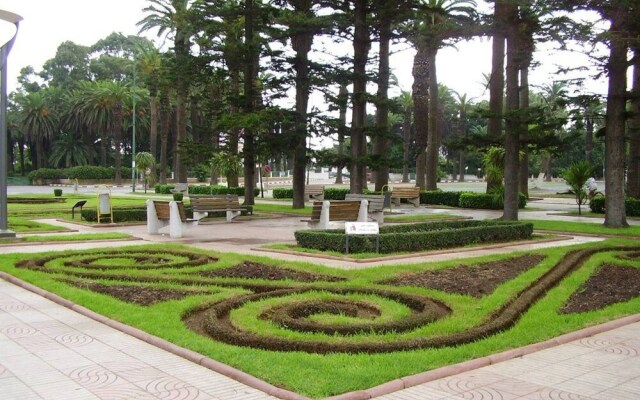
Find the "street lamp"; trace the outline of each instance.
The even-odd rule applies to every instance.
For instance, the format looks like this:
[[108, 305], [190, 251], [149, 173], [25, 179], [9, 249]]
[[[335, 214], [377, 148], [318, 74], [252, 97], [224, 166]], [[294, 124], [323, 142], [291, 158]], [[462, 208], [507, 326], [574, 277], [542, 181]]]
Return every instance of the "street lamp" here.
[[7, 59], [16, 37], [19, 27], [19, 23], [23, 18], [16, 14], [4, 10], [0, 10], [0, 20], [14, 24], [16, 29], [14, 34], [0, 49], [0, 237], [15, 237], [15, 232], [8, 230], [7, 195], [8, 146], [7, 125], [6, 115], [7, 107], [7, 74], [6, 69]]

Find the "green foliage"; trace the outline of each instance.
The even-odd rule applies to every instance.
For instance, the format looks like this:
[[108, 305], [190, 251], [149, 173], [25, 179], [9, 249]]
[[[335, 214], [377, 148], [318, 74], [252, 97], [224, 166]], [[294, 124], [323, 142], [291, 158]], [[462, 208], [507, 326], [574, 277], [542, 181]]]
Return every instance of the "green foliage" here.
[[291, 188], [274, 188], [272, 191], [272, 195], [274, 199], [292, 199], [293, 197], [293, 189]]
[[[626, 197], [625, 202], [625, 208], [626, 216], [631, 217], [640, 217], [640, 199]], [[589, 206], [592, 212], [594, 213], [605, 214], [605, 196], [596, 196], [590, 200]]]
[[62, 196], [63, 192], [63, 190], [59, 188], [57, 188], [53, 190], [54, 196], [58, 197]]
[[[460, 195], [459, 207], [463, 208], [484, 209], [500, 209], [501, 207], [496, 204], [495, 195], [493, 194], [488, 194], [465, 192]], [[526, 207], [527, 199], [525, 195], [519, 192], [518, 208], [522, 208]]]
[[[212, 195], [235, 194], [239, 196], [244, 196], [244, 187], [228, 188], [225, 186], [213, 185], [209, 186], [203, 185], [188, 185], [188, 193], [198, 195]], [[175, 185], [171, 184], [157, 184], [155, 187], [155, 193], [160, 194], [172, 194], [171, 190], [175, 188]], [[259, 193], [259, 189], [254, 189], [254, 194], [257, 196]]]
[[31, 181], [43, 179], [64, 179], [67, 175], [66, 171], [67, 170], [63, 169], [41, 168], [36, 170], [29, 172], [28, 177]]
[[173, 200], [179, 202], [181, 202], [183, 200], [184, 194], [180, 192], [175, 192], [177, 193], [172, 193]]
[[210, 175], [210, 167], [204, 164], [199, 164], [194, 168], [193, 173], [196, 178], [199, 182], [205, 182]]
[[[72, 168], [60, 169], [42, 168], [37, 170], [31, 171], [28, 176], [31, 181], [42, 179], [68, 179], [91, 180], [107, 180], [115, 178], [115, 168], [111, 167], [91, 166], [77, 166]], [[122, 176], [131, 176], [131, 168], [125, 167], [121, 167]]]
[[454, 207], [459, 207], [459, 201], [461, 194], [466, 192], [447, 192], [440, 190], [436, 190], [432, 191], [424, 191], [420, 192], [420, 204], [440, 205], [444, 205]]
[[[533, 231], [533, 225], [529, 223], [473, 220], [474, 221], [460, 221], [405, 224], [394, 226], [384, 226], [380, 228], [380, 253], [388, 253], [410, 251], [419, 251], [448, 248], [477, 243], [517, 240], [529, 238]], [[343, 252], [345, 248], [345, 237], [344, 230], [304, 230], [295, 232], [295, 237], [299, 246], [318, 250]], [[376, 236], [352, 235], [349, 239], [349, 251], [355, 253], [375, 252]]]
[[593, 167], [585, 161], [581, 161], [581, 162], [574, 164], [567, 168], [562, 172], [562, 177], [574, 193], [576, 202], [579, 207], [579, 216], [581, 213], [581, 205], [586, 203], [588, 195], [585, 189], [585, 185], [587, 181], [593, 174]]
[[324, 193], [324, 199], [327, 200], [345, 200], [346, 195], [351, 192], [350, 191], [350, 190], [346, 188], [325, 188]]
[[[126, 222], [131, 222], [146, 221], [146, 208], [130, 207], [132, 208], [113, 208], [113, 218], [115, 223]], [[90, 222], [97, 222], [97, 216], [96, 209], [91, 209], [84, 208], [82, 211], [82, 217], [85, 221]]]

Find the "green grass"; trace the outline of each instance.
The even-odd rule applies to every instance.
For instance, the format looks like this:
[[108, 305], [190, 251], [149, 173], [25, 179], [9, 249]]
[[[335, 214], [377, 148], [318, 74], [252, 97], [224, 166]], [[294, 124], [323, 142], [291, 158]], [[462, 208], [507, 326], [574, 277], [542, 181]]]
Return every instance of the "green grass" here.
[[[514, 279], [499, 286], [493, 293], [479, 299], [425, 288], [388, 286], [379, 282], [395, 276], [423, 271], [448, 268], [513, 257], [521, 253], [486, 256], [482, 258], [375, 267], [362, 270], [344, 271], [306, 263], [296, 263], [235, 254], [208, 253], [203, 250], [165, 244], [161, 245], [85, 251], [88, 255], [100, 251], [113, 252], [124, 249], [133, 249], [141, 254], [156, 251], [166, 253], [185, 250], [219, 257], [218, 261], [203, 265], [157, 269], [133, 268], [128, 255], [117, 255], [109, 262], [101, 255], [91, 262], [112, 266], [107, 269], [91, 269], [91, 273], [104, 277], [95, 281], [105, 284], [122, 284], [206, 291], [180, 300], [165, 301], [145, 308], [63, 283], [60, 279], [83, 279], [68, 274], [84, 269], [65, 265], [65, 261], [83, 259], [83, 255], [61, 256], [74, 253], [4, 254], [0, 269], [104, 315], [131, 325], [249, 373], [276, 385], [316, 398], [367, 388], [401, 377], [544, 340], [597, 323], [636, 313], [640, 306], [640, 298], [612, 305], [601, 310], [577, 314], [559, 314], [558, 310], [601, 263], [627, 263], [639, 268], [638, 261], [621, 261], [611, 252], [599, 253], [593, 256], [580, 268], [568, 276], [528, 310], [512, 329], [468, 344], [435, 349], [431, 348], [376, 354], [362, 354], [334, 353], [322, 355], [302, 352], [279, 352], [231, 345], [202, 336], [186, 328], [181, 317], [195, 307], [250, 292], [242, 284], [314, 288], [310, 292], [254, 301], [233, 311], [233, 324], [253, 332], [280, 337], [312, 339], [335, 342], [367, 340], [373, 338], [383, 341], [391, 341], [451, 334], [462, 332], [479, 323], [552, 267], [571, 249], [593, 247], [593, 244], [553, 248], [535, 251], [546, 256], [542, 262]], [[380, 289], [430, 297], [448, 305], [453, 311], [448, 317], [407, 332], [378, 334], [364, 333], [344, 338], [325, 334], [293, 332], [262, 319], [258, 316], [275, 303], [345, 297], [329, 293], [323, 288]], [[246, 261], [264, 263], [279, 267], [346, 278], [345, 282], [317, 282], [303, 283], [295, 281], [274, 282], [258, 279], [244, 280], [240, 278], [205, 278], [197, 274], [205, 271], [233, 266]], [[402, 306], [376, 295], [348, 294], [349, 299], [377, 305], [387, 319], [402, 318], [408, 311]], [[61, 258], [47, 262], [53, 273], [17, 268], [13, 265], [20, 260], [37, 258], [49, 254]], [[320, 313], [313, 316], [318, 322], [348, 324], [358, 319], [342, 315]], [[597, 245], [637, 245], [636, 241], [614, 239]], [[185, 260], [185, 255], [166, 255], [154, 264], [162, 263], [164, 259]]]
[[306, 216], [311, 214], [312, 207], [306, 207], [302, 209], [293, 209], [291, 204], [283, 204], [257, 203], [253, 206], [254, 208], [254, 212], [259, 213], [282, 214], [289, 214], [302, 215]]
[[613, 235], [627, 237], [640, 237], [640, 226], [630, 226], [626, 228], [613, 228], [605, 227], [601, 224], [593, 223], [587, 223], [563, 221], [541, 220], [524, 220], [521, 222], [526, 222], [533, 223], [535, 230], [544, 230], [564, 232], [589, 234], [596, 235]]
[[16, 217], [8, 217], [8, 229], [9, 229], [17, 233], [38, 232], [64, 231], [68, 231], [69, 229], [62, 227], [30, 220], [22, 218]]
[[129, 239], [133, 236], [123, 233], [114, 232], [112, 233], [101, 233], [97, 234], [89, 233], [70, 234], [60, 235], [32, 235], [26, 236], [16, 239], [0, 239], [0, 243], [19, 243], [23, 242], [30, 243], [53, 242], [87, 241], [95, 240]]
[[389, 216], [385, 216], [385, 222], [421, 222], [431, 220], [456, 219], [463, 219], [468, 218], [463, 216], [451, 214], [418, 214], [414, 215], [402, 215], [398, 216], [394, 215]]
[[[64, 194], [60, 198], [64, 199], [65, 203], [26, 204], [8, 203], [8, 215], [25, 218], [39, 218], [43, 217], [50, 218], [55, 218], [71, 220], [71, 209], [77, 201], [84, 200], [88, 200], [83, 208], [96, 208], [97, 203], [97, 199], [96, 195], [88, 194]], [[112, 207], [145, 207], [146, 198], [111, 196]], [[54, 198], [54, 195], [33, 194], [28, 195], [10, 196], [8, 198], [18, 198], [22, 197], [33, 198]], [[79, 215], [80, 211], [78, 207], [76, 210], [76, 220], [79, 220]]]

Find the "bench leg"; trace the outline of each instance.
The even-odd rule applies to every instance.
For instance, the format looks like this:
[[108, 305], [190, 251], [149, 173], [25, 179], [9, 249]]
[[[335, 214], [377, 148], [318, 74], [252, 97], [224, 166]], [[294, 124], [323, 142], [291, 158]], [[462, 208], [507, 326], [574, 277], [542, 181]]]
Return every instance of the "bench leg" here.
[[241, 215], [241, 211], [235, 211], [227, 210], [226, 213], [226, 219], [228, 223], [238, 216]]
[[401, 201], [400, 198], [391, 198], [392, 203], [396, 206], [399, 206]]
[[371, 218], [380, 225], [382, 225], [384, 222], [384, 212], [380, 211], [382, 212], [375, 212], [371, 214]]
[[208, 213], [206, 212], [193, 212], [193, 219], [198, 220], [202, 219], [208, 216]]
[[358, 222], [367, 222], [368, 220], [368, 204], [369, 204], [368, 200], [361, 200], [357, 221]]
[[330, 202], [328, 201], [323, 201], [320, 217], [316, 228], [319, 229], [328, 229], [330, 218], [329, 211], [330, 213]]
[[415, 207], [419, 207], [420, 201], [419, 196], [418, 198], [408, 199], [407, 199], [410, 204], [411, 202], [414, 206]]
[[164, 221], [160, 221], [157, 217], [156, 209], [152, 200], [147, 200], [147, 230], [149, 234], [159, 234], [159, 229], [167, 225]]
[[170, 209], [170, 238], [182, 238], [183, 235], [184, 225], [182, 222], [177, 204], [174, 200], [169, 203]]

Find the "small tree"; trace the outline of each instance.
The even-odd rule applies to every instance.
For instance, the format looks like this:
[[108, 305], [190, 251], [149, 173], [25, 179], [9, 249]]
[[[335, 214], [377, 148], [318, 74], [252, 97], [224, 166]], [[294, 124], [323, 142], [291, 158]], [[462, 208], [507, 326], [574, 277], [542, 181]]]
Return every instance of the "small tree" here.
[[241, 159], [239, 155], [225, 152], [219, 152], [214, 155], [210, 160], [213, 171], [219, 175], [225, 176], [228, 182], [230, 182], [230, 176], [237, 176], [242, 169]]
[[136, 169], [141, 173], [143, 177], [145, 195], [147, 192], [147, 187], [148, 181], [147, 170], [155, 166], [155, 158], [151, 153], [147, 152], [138, 152], [135, 157], [136, 165]]
[[562, 177], [574, 193], [576, 201], [579, 207], [579, 215], [581, 215], [581, 205], [586, 203], [586, 201], [588, 194], [584, 187], [587, 181], [593, 174], [593, 169], [591, 165], [585, 161], [581, 161], [580, 163], [574, 164], [567, 168], [562, 173]]

